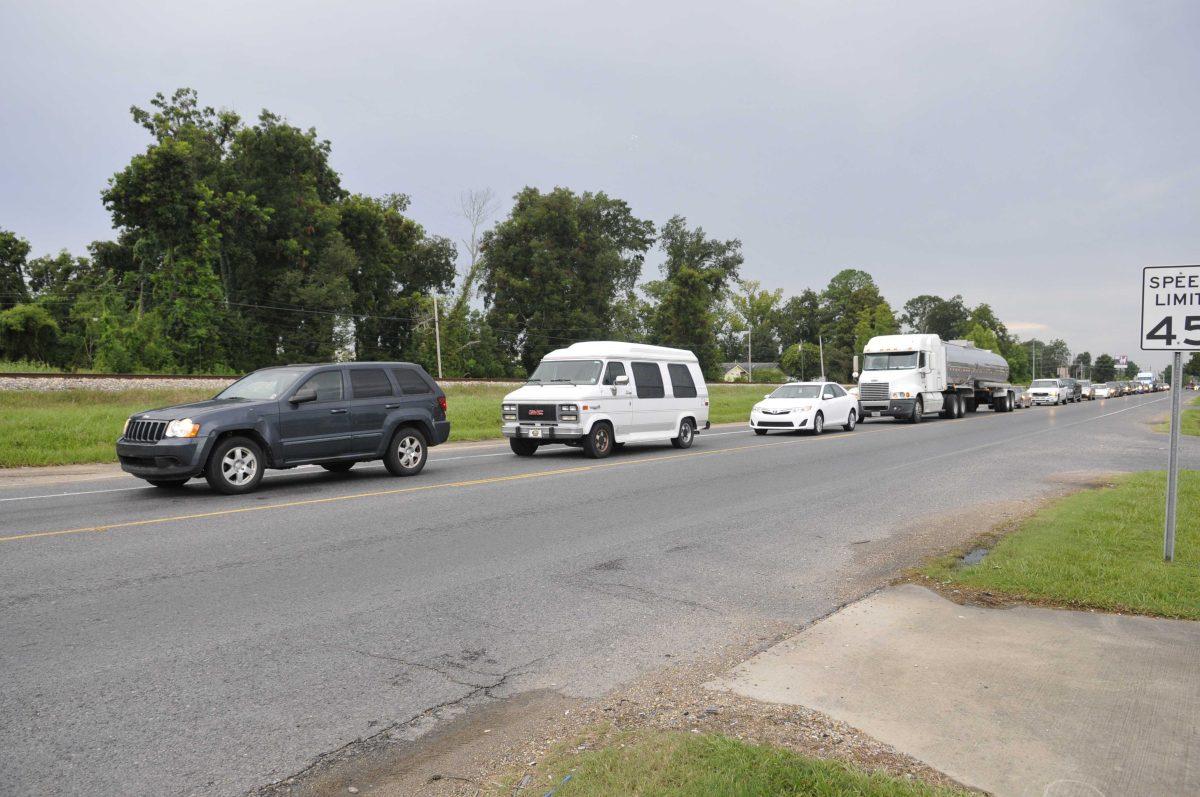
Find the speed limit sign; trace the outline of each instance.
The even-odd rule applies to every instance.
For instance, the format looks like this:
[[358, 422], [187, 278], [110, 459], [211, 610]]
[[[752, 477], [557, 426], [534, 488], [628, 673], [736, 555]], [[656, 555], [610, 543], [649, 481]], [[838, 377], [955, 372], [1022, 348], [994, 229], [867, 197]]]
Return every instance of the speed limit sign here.
[[1200, 265], [1185, 266], [1159, 266], [1145, 267], [1143, 271], [1143, 292], [1141, 349], [1149, 351], [1173, 351], [1200, 350]]

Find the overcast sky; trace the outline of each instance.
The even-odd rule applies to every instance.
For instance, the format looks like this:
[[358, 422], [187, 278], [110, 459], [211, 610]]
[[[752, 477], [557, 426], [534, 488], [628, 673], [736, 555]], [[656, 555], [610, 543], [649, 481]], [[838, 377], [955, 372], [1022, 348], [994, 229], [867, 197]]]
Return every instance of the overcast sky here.
[[1073, 350], [1129, 354], [1141, 363], [1166, 364], [1166, 356], [1138, 352], [1141, 266], [1200, 262], [1200, 2], [859, 3], [451, 2], [37, 2], [0, 2], [0, 225], [29, 239], [38, 255], [112, 236], [99, 196], [107, 178], [148, 143], [127, 109], [180, 86], [195, 87], [203, 102], [254, 117], [264, 106], [332, 141], [334, 166], [351, 192], [411, 194], [413, 216], [434, 233], [460, 238], [457, 197], [465, 188], [490, 187], [506, 201], [524, 185], [607, 191], [658, 224], [678, 212], [716, 236], [743, 239], [746, 277], [794, 294], [849, 266], [871, 271], [896, 309], [916, 293], [962, 294], [969, 304], [988, 301], [1017, 335], [1065, 338]]

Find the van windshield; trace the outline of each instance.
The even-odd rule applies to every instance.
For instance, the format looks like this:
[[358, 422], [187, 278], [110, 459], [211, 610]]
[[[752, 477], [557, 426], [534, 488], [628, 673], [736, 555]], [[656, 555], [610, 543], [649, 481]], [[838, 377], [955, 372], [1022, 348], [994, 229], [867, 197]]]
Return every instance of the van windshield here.
[[215, 399], [270, 400], [276, 399], [284, 393], [307, 369], [282, 367], [261, 370], [250, 374], [235, 382], [217, 395]]
[[1031, 387], [1044, 388], [1051, 388], [1059, 386], [1056, 380], [1047, 380], [1043, 379], [1041, 380], [1034, 380], [1031, 385]]
[[602, 360], [591, 360], [569, 361], [559, 361], [542, 361], [526, 383], [538, 384], [567, 383], [580, 385], [585, 384], [597, 384], [602, 368]]
[[895, 370], [916, 368], [918, 364], [918, 356], [916, 352], [900, 352], [896, 353], [865, 354], [863, 370]]
[[814, 399], [820, 397], [821, 385], [783, 385], [770, 394], [770, 398], [776, 398], [791, 399], [795, 398], [808, 399]]

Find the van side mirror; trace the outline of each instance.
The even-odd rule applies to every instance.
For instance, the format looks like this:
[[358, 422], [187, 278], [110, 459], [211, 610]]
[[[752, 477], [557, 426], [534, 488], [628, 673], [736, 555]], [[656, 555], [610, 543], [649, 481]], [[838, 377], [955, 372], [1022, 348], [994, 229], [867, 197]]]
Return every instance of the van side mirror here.
[[615, 377], [613, 384], [619, 386], [628, 385], [630, 380], [628, 375], [624, 374], [620, 374]]
[[293, 404], [301, 404], [315, 401], [318, 397], [315, 388], [302, 388], [293, 395], [289, 401]]

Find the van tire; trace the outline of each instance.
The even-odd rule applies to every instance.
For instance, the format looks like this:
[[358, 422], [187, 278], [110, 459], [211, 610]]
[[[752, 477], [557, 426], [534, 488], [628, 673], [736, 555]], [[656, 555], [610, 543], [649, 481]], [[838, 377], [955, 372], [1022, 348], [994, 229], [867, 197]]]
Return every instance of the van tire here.
[[844, 431], [853, 431], [856, 425], [857, 419], [855, 410], [851, 409], [846, 422], [843, 426]]
[[604, 458], [610, 455], [613, 449], [613, 435], [612, 428], [607, 422], [599, 421], [593, 425], [582, 441], [584, 451], [588, 457], [596, 459]]
[[388, 472], [397, 477], [415, 476], [422, 471], [428, 459], [428, 444], [425, 436], [417, 427], [405, 426], [397, 429], [390, 442], [383, 461]]
[[514, 454], [523, 457], [530, 457], [534, 455], [540, 444], [530, 440], [519, 438], [510, 438], [510, 447]]
[[693, 422], [690, 418], [686, 418], [681, 421], [679, 428], [679, 434], [671, 440], [673, 446], [678, 449], [685, 449], [690, 448], [694, 440], [695, 431]]
[[[214, 491], [228, 495], [247, 494], [257, 488], [265, 472], [265, 457], [261, 448], [255, 441], [247, 437], [234, 435], [218, 441], [211, 452], [205, 468], [205, 478]], [[249, 473], [239, 469], [247, 466], [251, 469]], [[235, 465], [239, 459], [243, 462], [241, 466]]]

